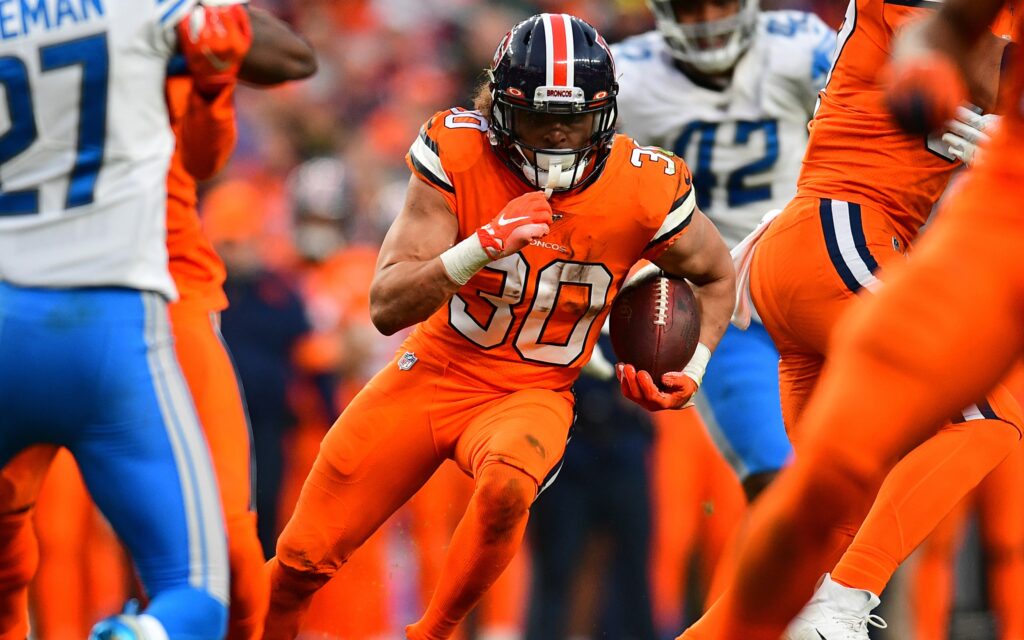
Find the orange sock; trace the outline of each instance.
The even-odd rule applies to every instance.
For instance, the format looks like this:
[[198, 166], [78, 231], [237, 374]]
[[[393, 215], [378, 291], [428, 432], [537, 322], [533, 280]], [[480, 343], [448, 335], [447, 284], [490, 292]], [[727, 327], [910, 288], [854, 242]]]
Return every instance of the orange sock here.
[[973, 488], [1006, 457], [1018, 440], [1017, 430], [1005, 422], [994, 420], [978, 420], [948, 426], [909, 453], [888, 474], [868, 515], [853, 541], [832, 572], [833, 579], [844, 585], [881, 594], [895, 570]]
[[411, 640], [446, 640], [455, 629], [507, 566], [519, 547], [526, 525], [529, 507], [536, 495], [536, 483], [531, 477], [516, 468], [500, 463], [484, 466], [476, 480], [476, 487], [468, 508], [453, 536], [438, 585], [423, 617], [413, 625], [406, 626], [406, 635]]
[[264, 570], [263, 551], [257, 535], [255, 513], [244, 513], [226, 519], [229, 558], [231, 570], [231, 606], [229, 612], [228, 640], [257, 640], [261, 637], [269, 600], [269, 582], [267, 574]]

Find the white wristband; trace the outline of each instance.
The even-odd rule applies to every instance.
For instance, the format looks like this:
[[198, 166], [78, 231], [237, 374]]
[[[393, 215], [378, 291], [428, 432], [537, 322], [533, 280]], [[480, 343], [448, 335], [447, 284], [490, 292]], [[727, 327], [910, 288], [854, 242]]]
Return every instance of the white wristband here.
[[683, 369], [682, 373], [694, 380], [699, 387], [711, 356], [711, 351], [707, 346], [699, 342], [691, 359]]
[[492, 261], [484, 250], [476, 232], [442, 253], [440, 258], [449, 278], [454, 282], [460, 285], [464, 285], [481, 269]]

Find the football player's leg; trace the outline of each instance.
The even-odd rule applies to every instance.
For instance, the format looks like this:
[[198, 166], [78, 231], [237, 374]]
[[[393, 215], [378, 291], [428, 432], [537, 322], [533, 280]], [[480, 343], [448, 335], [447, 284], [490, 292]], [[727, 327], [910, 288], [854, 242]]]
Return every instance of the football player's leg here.
[[227, 619], [228, 571], [225, 537], [218, 490], [207, 447], [191, 399], [174, 354], [166, 307], [158, 295], [145, 293], [130, 301], [112, 295], [111, 305], [123, 304], [122, 317], [136, 314], [134, 306], [138, 304], [138, 330], [108, 335], [106, 378], [97, 381], [98, 408], [94, 423], [70, 435], [67, 445], [75, 457], [90, 493], [131, 553], [151, 601], [145, 613], [163, 626], [170, 638], [222, 638]]
[[971, 419], [947, 426], [902, 458], [887, 475], [867, 516], [850, 545], [832, 572], [832, 578], [839, 584], [880, 595], [897, 568], [966, 495], [971, 491], [1017, 447], [1019, 439], [1015, 403], [1002, 388], [1002, 401], [1011, 403], [1011, 408], [1003, 409], [995, 396], [986, 407], [986, 412], [998, 415], [1005, 413], [1006, 419]]
[[911, 619], [918, 638], [948, 638], [949, 623], [955, 587], [955, 572], [954, 567], [963, 532], [973, 501], [969, 499], [964, 501], [930, 534], [915, 554], [909, 580]]
[[268, 564], [271, 583], [270, 607], [263, 636], [265, 640], [294, 639], [313, 594], [337, 572], [351, 554], [424, 484], [444, 459], [436, 450], [428, 414], [435, 397], [436, 380], [440, 373], [423, 360], [409, 371], [399, 371], [393, 364], [383, 370], [355, 397], [325, 437], [319, 454], [301, 490], [296, 509], [277, 542], [277, 555]]
[[996, 617], [1001, 638], [1024, 638], [1024, 607], [1019, 606], [1024, 600], [1024, 448], [1018, 446], [1004, 462], [984, 480], [977, 493], [978, 509], [988, 576], [990, 606]]
[[[994, 386], [1021, 353], [1024, 337], [1019, 330], [1020, 300], [1016, 299], [1019, 274], [1000, 261], [1011, 261], [1015, 236], [1004, 229], [989, 229], [976, 220], [966, 225], [953, 216], [948, 220], [940, 219], [910, 261], [876, 296], [856, 305], [837, 328], [834, 354], [819, 389], [807, 409], [801, 429], [808, 439], [792, 471], [770, 491], [771, 498], [755, 510], [734, 586], [723, 606], [727, 637], [776, 637], [799, 609], [820, 574], [828, 568], [828, 528], [833, 522], [866, 514], [870, 500], [895, 462], [935, 433], [936, 426]], [[975, 430], [985, 447], [999, 446], [1016, 437], [1010, 425], [991, 420], [993, 427]], [[787, 559], [786, 582], [796, 589], [776, 590], [778, 558]], [[965, 314], [976, 309], [986, 309], [965, 321]]]
[[475, 489], [469, 505], [453, 536], [438, 586], [422, 618], [405, 629], [409, 640], [438, 640], [447, 638], [506, 567], [519, 548], [531, 503], [546, 484], [554, 479], [563, 454], [572, 418], [572, 403], [562, 394], [541, 390], [524, 390], [512, 394], [481, 411], [457, 440], [455, 452], [456, 460], [464, 469], [471, 470], [475, 479]]
[[697, 402], [705, 401], [710, 405], [711, 415], [706, 421], [716, 444], [737, 473], [749, 500], [753, 500], [788, 460], [792, 451], [782, 420], [778, 374], [779, 354], [765, 328], [755, 321], [745, 332], [730, 326], [723, 337], [707, 370]]
[[256, 517], [252, 507], [251, 437], [243, 400], [235, 371], [213, 316], [202, 308], [183, 304], [171, 304], [170, 311], [177, 356], [194, 401], [209, 447], [220, 490], [228, 542], [228, 555], [231, 577], [228, 640], [259, 639], [268, 603], [269, 583], [263, 570], [264, 560], [256, 528]]
[[22, 640], [29, 634], [28, 610], [28, 589], [37, 568], [39, 560], [38, 547], [32, 520], [33, 509], [43, 480], [57, 450], [55, 446], [42, 445], [26, 449], [12, 459], [0, 472], [0, 640]]

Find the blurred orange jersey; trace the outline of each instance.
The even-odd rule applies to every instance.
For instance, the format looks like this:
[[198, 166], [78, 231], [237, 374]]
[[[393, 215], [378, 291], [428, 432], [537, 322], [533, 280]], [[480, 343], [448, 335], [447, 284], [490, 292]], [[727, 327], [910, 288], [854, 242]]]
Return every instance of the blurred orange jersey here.
[[921, 18], [940, 5], [940, 0], [851, 0], [844, 22], [838, 34], [837, 56], [825, 87], [819, 95], [819, 105], [810, 126], [810, 135], [798, 184], [798, 194], [874, 205], [888, 214], [907, 240], [914, 238], [944, 190], [952, 172], [958, 165], [956, 161], [929, 149], [927, 139], [904, 134], [889, 116], [878, 74], [889, 61], [894, 34], [908, 22]]
[[192, 96], [192, 80], [186, 76], [168, 76], [166, 91], [171, 124], [176, 137], [176, 146], [169, 168], [167, 186], [167, 241], [170, 271], [182, 301], [191, 301], [207, 306], [210, 311], [218, 311], [227, 307], [227, 300], [222, 288], [225, 277], [225, 266], [203, 233], [197, 210], [196, 179], [188, 167], [195, 164], [203, 166], [197, 177], [204, 180], [221, 168], [233, 149], [235, 138], [234, 112], [228, 95], [224, 100], [214, 99], [209, 105]]
[[[638, 146], [631, 138], [618, 135], [600, 175], [584, 188], [556, 194], [550, 199], [555, 218], [549, 233], [519, 252], [490, 263], [455, 294], [451, 301], [418, 326], [403, 347], [421, 359], [433, 353], [458, 354], [452, 365], [484, 385], [501, 390], [533, 389], [568, 390], [590, 355], [611, 302], [631, 266], [642, 257], [655, 258], [685, 232], [696, 204], [689, 171], [683, 160], [657, 149]], [[478, 113], [457, 108], [437, 113], [421, 130], [406, 159], [414, 174], [441, 193], [458, 219], [460, 240], [489, 222], [512, 199], [533, 189], [492, 151], [487, 132], [487, 120]]]

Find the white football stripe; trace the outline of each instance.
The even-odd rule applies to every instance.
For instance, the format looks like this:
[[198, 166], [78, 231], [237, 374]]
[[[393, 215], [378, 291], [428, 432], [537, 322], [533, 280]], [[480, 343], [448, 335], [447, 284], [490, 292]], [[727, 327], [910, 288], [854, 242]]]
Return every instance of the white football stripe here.
[[665, 239], [670, 233], [689, 218], [692, 214], [696, 206], [695, 191], [691, 188], [690, 192], [683, 202], [666, 216], [665, 220], [652, 239], [652, 244]]

